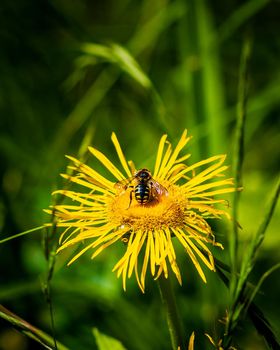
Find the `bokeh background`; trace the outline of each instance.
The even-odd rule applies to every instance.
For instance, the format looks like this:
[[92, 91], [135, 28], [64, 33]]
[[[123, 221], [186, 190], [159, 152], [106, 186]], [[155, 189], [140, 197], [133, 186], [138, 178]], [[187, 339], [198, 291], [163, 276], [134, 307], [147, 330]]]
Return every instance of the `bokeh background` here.
[[[240, 207], [240, 258], [246, 251], [246, 245], [257, 229], [279, 169], [280, 57], [280, 2], [264, 0], [237, 1], [173, 0], [66, 1], [2, 0], [0, 6], [0, 204], [0, 239], [41, 225], [51, 219], [42, 211], [52, 203], [51, 192], [64, 184], [58, 175], [66, 169], [65, 153], [87, 159], [86, 148], [90, 143], [112, 158], [116, 159], [110, 139], [111, 132], [116, 131], [128, 159], [133, 159], [137, 167], [151, 167], [155, 159], [157, 143], [163, 133], [168, 133], [170, 140], [176, 142], [186, 127], [193, 136], [190, 147], [191, 162], [225, 152], [231, 165], [238, 95], [238, 76], [243, 42], [249, 37], [252, 43], [252, 53], [249, 65], [249, 90], [245, 141], [244, 184]], [[95, 326], [101, 332], [120, 340], [127, 349], [170, 349], [169, 336], [156, 283], [149, 279], [146, 292], [143, 296], [134, 280], [130, 281], [126, 294], [111, 270], [123, 247], [111, 247], [93, 262], [86, 256], [70, 267], [65, 266], [71, 251], [57, 257], [51, 285], [56, 337], [68, 348], [80, 350], [97, 349], [92, 330]], [[43, 231], [33, 233], [0, 245], [0, 302], [16, 314], [48, 333], [52, 334], [49, 307], [41, 287], [46, 278], [48, 269], [43, 247]], [[225, 316], [229, 293], [216, 275], [206, 271], [208, 282], [205, 286], [187, 258], [182, 253], [179, 258], [182, 267], [183, 287], [176, 286], [177, 299], [183, 317], [187, 340], [193, 329], [196, 333], [196, 349], [208, 349], [204, 332], [219, 336], [221, 326], [219, 320]], [[280, 214], [278, 209], [272, 219], [250, 280], [255, 284], [265, 271], [279, 261], [280, 237]], [[265, 281], [255, 301], [271, 322], [278, 337], [280, 328], [279, 307], [280, 278], [278, 269]], [[0, 319], [0, 350], [42, 349], [40, 345], [16, 332], [6, 321]], [[235, 336], [235, 345], [241, 349], [265, 349], [265, 345], [246, 318]], [[215, 226], [218, 238], [227, 247], [227, 226]], [[225, 262], [229, 261], [228, 252], [213, 252]], [[89, 159], [89, 164], [99, 167]]]

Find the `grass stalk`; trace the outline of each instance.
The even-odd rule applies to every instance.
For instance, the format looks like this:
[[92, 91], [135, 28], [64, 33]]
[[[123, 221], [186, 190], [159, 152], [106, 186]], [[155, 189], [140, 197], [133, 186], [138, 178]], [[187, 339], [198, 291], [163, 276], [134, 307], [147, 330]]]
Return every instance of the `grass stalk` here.
[[[248, 87], [248, 79], [249, 63], [251, 55], [252, 40], [248, 33], [245, 38], [242, 50], [239, 75], [238, 95], [237, 112], [237, 121], [235, 139], [235, 149], [233, 159], [233, 176], [234, 176], [237, 189], [242, 188], [243, 183], [242, 174], [244, 155], [244, 144], [245, 126], [247, 109]], [[236, 276], [237, 276], [238, 243], [238, 210], [240, 198], [240, 191], [235, 191], [233, 198], [233, 224], [232, 233], [230, 239], [230, 247], [231, 269], [232, 273], [230, 291], [231, 295], [234, 294], [237, 282]]]
[[[240, 274], [235, 276], [238, 277], [234, 295], [232, 295], [232, 302], [226, 327], [224, 342], [224, 346], [229, 346], [231, 343], [232, 335], [238, 324], [240, 319], [244, 316], [251, 303], [259, 289], [261, 283], [274, 269], [278, 268], [278, 265], [268, 270], [263, 276], [257, 286], [253, 288], [249, 288], [248, 277], [254, 266], [257, 252], [265, 236], [265, 233], [274, 212], [280, 192], [280, 180], [279, 180], [273, 192], [272, 196], [262, 222], [251, 244], [241, 267]], [[266, 322], [261, 322], [261, 327], [259, 326], [260, 322], [259, 318], [255, 326], [259, 333], [265, 336], [267, 334], [269, 335], [268, 344], [274, 343], [277, 344], [276, 338], [271, 330], [267, 327], [263, 327]], [[231, 287], [232, 280], [230, 280], [230, 285]], [[262, 328], [266, 329], [264, 332]], [[265, 331], [269, 329], [269, 332]]]

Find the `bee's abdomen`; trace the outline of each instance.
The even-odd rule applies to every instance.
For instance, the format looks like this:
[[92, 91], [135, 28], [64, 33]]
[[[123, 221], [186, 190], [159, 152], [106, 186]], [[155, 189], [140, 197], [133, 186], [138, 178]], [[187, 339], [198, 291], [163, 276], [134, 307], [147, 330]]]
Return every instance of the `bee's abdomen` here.
[[135, 188], [135, 197], [138, 203], [143, 204], [147, 203], [149, 201], [150, 195], [150, 188], [145, 184], [138, 184]]

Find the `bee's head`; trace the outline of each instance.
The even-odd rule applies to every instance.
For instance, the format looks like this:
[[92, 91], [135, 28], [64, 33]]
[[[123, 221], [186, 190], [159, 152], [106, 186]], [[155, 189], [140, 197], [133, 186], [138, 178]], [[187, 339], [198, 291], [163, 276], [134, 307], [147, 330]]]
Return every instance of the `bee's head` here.
[[137, 177], [142, 180], [149, 180], [151, 178], [151, 174], [149, 170], [147, 169], [142, 169], [138, 171], [137, 171], [135, 175], [135, 177]]

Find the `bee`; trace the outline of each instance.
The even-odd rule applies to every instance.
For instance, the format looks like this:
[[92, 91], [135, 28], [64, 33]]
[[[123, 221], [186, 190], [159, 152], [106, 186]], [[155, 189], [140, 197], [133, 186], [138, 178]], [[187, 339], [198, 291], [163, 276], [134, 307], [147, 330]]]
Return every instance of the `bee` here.
[[130, 195], [130, 200], [128, 208], [130, 207], [132, 200], [134, 195], [136, 201], [141, 205], [145, 205], [159, 199], [162, 196], [167, 196], [168, 192], [166, 188], [161, 185], [156, 181], [152, 177], [151, 172], [147, 169], [141, 169], [136, 171], [134, 175], [127, 179], [120, 181], [115, 184], [115, 188], [117, 188], [125, 191], [131, 188]]

